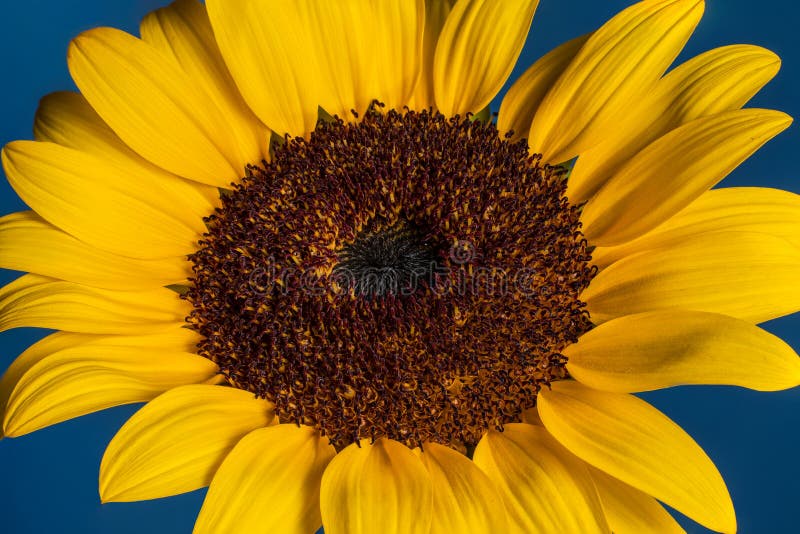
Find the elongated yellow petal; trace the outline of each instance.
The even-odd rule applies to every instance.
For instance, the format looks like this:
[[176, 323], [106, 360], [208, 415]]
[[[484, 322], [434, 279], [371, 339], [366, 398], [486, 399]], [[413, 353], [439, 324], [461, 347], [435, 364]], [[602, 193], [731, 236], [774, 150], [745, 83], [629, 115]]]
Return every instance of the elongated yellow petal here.
[[539, 0], [463, 0], [455, 4], [443, 27], [436, 49], [433, 75], [436, 105], [447, 116], [481, 111], [494, 98], [510, 74], [522, 49]]
[[532, 151], [544, 154], [546, 161], [553, 163], [563, 162], [600, 143], [610, 129], [628, 128], [631, 117], [626, 112], [632, 102], [636, 102], [648, 93], [677, 56], [702, 16], [704, 5], [703, 0], [644, 0], [621, 12], [593, 34], [545, 98], [534, 119], [529, 138]]
[[9, 182], [22, 199], [47, 221], [88, 244], [119, 255], [147, 259], [181, 256], [192, 252], [205, 227], [200, 217], [189, 216], [179, 208], [184, 202], [175, 190], [162, 189], [155, 183], [135, 174], [135, 169], [121, 167], [89, 154], [47, 142], [17, 141], [9, 144], [2, 150], [2, 160]]
[[233, 139], [230, 157], [240, 170], [250, 163], [255, 164], [268, 157], [269, 142], [271, 133], [257, 118], [242, 99], [218, 49], [205, 6], [197, 0], [177, 0], [167, 7], [152, 12], [145, 17], [140, 27], [142, 39], [176, 61], [194, 83], [223, 114]]
[[382, 437], [370, 446], [368, 440], [348, 446], [333, 459], [323, 475], [321, 489], [321, 513], [326, 534], [369, 534], [378, 532], [388, 534], [428, 534], [430, 530], [432, 510], [432, 493], [431, 480], [421, 460], [403, 444]]
[[695, 119], [740, 108], [778, 72], [781, 60], [773, 53], [760, 47], [748, 45], [731, 45], [709, 51], [691, 59], [669, 72], [639, 104], [625, 112], [633, 117], [628, 128], [615, 128], [608, 130], [601, 144], [581, 153], [570, 175], [567, 195], [573, 203], [580, 203], [590, 199], [621, 166], [649, 144], [675, 128]]
[[424, 110], [435, 106], [433, 78], [435, 53], [438, 40], [447, 18], [457, 0], [425, 0], [425, 23], [422, 50], [421, 74], [419, 81], [409, 102], [409, 108], [416, 110]]
[[781, 62], [779, 56], [767, 49], [755, 45], [737, 44], [713, 49], [692, 58], [672, 70], [662, 79], [655, 94], [660, 103], [658, 110], [664, 109], [665, 114], [653, 117], [654, 121], [648, 125], [647, 132], [664, 132], [674, 126], [699, 118], [741, 108], [765, 85], [779, 72]]
[[96, 157], [104, 162], [126, 170], [126, 173], [115, 173], [115, 181], [119, 182], [127, 178], [133, 178], [136, 182], [127, 187], [131, 188], [146, 187], [154, 191], [165, 191], [169, 196], [171, 213], [183, 216], [190, 225], [197, 224], [196, 220], [210, 214], [219, 203], [218, 188], [181, 178], [153, 164], [129, 148], [93, 109], [82, 95], [68, 91], [47, 94], [40, 102], [34, 122], [34, 133], [36, 140], [55, 143]]
[[481, 439], [474, 453], [474, 462], [496, 485], [503, 499], [512, 532], [528, 533], [579, 532], [584, 533], [609, 532], [600, 502], [586, 466], [560, 445], [544, 428], [522, 423], [505, 424], [503, 433], [491, 430]]
[[194, 528], [194, 534], [233, 534], [245, 532], [272, 532], [284, 534], [307, 534], [316, 531], [322, 524], [319, 508], [320, 487], [323, 471], [335, 454], [335, 449], [313, 429], [292, 424], [281, 424], [253, 431], [242, 439], [229, 454], [215, 475]]
[[724, 314], [757, 323], [792, 313], [800, 309], [800, 286], [797, 282], [797, 274], [800, 267], [800, 250], [787, 241], [767, 234], [729, 231], [704, 234], [687, 238], [678, 244], [642, 252], [621, 260], [601, 271], [592, 281], [581, 297], [587, 304], [593, 323], [598, 324], [615, 317], [643, 312], [675, 308]]
[[101, 336], [51, 353], [27, 369], [17, 382], [8, 400], [3, 425], [5, 436], [19, 436], [76, 417], [122, 404], [147, 401], [174, 387], [210, 381], [218, 374], [218, 368], [213, 362], [190, 352], [174, 349], [182, 340], [197, 339], [197, 334], [178, 327], [173, 331], [163, 334], [131, 337], [117, 336]]
[[166, 330], [183, 323], [191, 308], [187, 302], [180, 299], [176, 293], [165, 288], [137, 291], [119, 291], [100, 289], [29, 274], [21, 277], [0, 289], [0, 331], [21, 327], [36, 327], [84, 333], [105, 334], [136, 334]]
[[476, 534], [490, 534], [507, 531], [507, 521], [502, 500], [491, 481], [475, 464], [462, 454], [446, 446], [434, 443], [426, 443], [421, 458], [430, 475], [433, 489], [433, 518], [430, 534], [452, 534], [458, 532], [468, 532]]
[[225, 186], [241, 177], [244, 172], [233, 135], [224, 115], [195, 85], [191, 78], [174, 59], [158, 51], [155, 47], [124, 32], [111, 28], [96, 28], [83, 33], [72, 41], [68, 51], [68, 65], [74, 81], [94, 109], [125, 143], [148, 160], [180, 176], [213, 185]]
[[528, 137], [533, 119], [540, 105], [548, 92], [586, 42], [590, 35], [585, 35], [569, 41], [559, 46], [540, 58], [523, 74], [514, 83], [504, 97], [498, 114], [497, 125], [499, 132], [504, 135], [513, 130], [512, 141]]
[[596, 391], [572, 381], [553, 382], [551, 390], [542, 389], [537, 400], [540, 415], [547, 430], [566, 448], [591, 465], [624, 482], [662, 501], [703, 525], [718, 532], [731, 533], [736, 532], [736, 519], [732, 503], [724, 482], [713, 463], [692, 438], [667, 417], [644, 401], [631, 395]]
[[597, 247], [592, 254], [592, 262], [601, 269], [623, 258], [642, 251], [678, 245], [688, 238], [705, 233], [727, 231], [759, 232], [783, 238], [800, 248], [800, 195], [782, 190], [754, 187], [737, 187], [710, 190], [699, 197], [687, 207], [658, 227], [639, 238], [615, 247]]
[[403, 2], [392, 2], [353, 0], [340, 0], [335, 2], [311, 2], [308, 8], [316, 44], [316, 55], [320, 62], [321, 73], [326, 81], [326, 89], [320, 93], [320, 104], [325, 110], [346, 120], [353, 118], [351, 109], [362, 115], [376, 98], [390, 109], [398, 109], [407, 104], [417, 84], [421, 70], [425, 6], [424, 0], [407, 0]]
[[0, 267], [39, 274], [46, 276], [97, 287], [126, 290], [155, 288], [185, 281], [190, 273], [189, 262], [184, 258], [169, 258], [154, 260], [145, 260], [123, 257], [90, 246], [53, 226], [31, 211], [10, 214], [0, 219]]
[[616, 245], [636, 238], [667, 220], [721, 180], [765, 143], [790, 125], [793, 120], [782, 112], [745, 108], [698, 119], [674, 130], [652, 143], [621, 168], [586, 205], [581, 216], [584, 227], [583, 232], [592, 244], [603, 246]]
[[273, 407], [268, 401], [254, 398], [252, 393], [230, 387], [210, 385], [188, 385], [172, 389], [152, 400], [125, 423], [110, 443], [103, 457], [100, 469], [100, 495], [103, 502], [125, 502], [158, 498], [188, 492], [208, 485], [219, 466], [240, 439], [253, 430], [267, 426], [273, 418]]
[[308, 14], [311, 5], [305, 0], [289, 2], [277, 0], [209, 0], [206, 5], [216, 40], [226, 64], [242, 95], [255, 114], [270, 128], [281, 135], [303, 136], [315, 127], [321, 94], [330, 84], [321, 75]]
[[576, 380], [595, 389], [619, 392], [639, 392], [685, 384], [712, 384], [735, 385], [762, 391], [776, 391], [800, 385], [800, 358], [790, 346], [777, 337], [745, 321], [717, 314], [684, 310], [665, 310], [621, 317], [607, 322], [584, 334], [577, 343], [563, 350], [568, 359], [567, 369]]
[[[16, 358], [5, 371], [0, 382], [0, 421], [5, 418], [5, 411], [8, 400], [17, 383], [26, 372], [37, 363], [49, 355], [98, 337], [86, 334], [81, 334], [58, 332], [49, 335], [32, 345]], [[4, 434], [0, 430], [0, 438]]]
[[652, 497], [620, 481], [597, 469], [588, 467], [601, 501], [611, 531], [615, 534], [640, 534], [644, 532], [655, 532], [661, 534], [680, 534], [685, 532], [670, 514]]
[[[137, 337], [131, 336], [116, 336], [96, 335], [65, 332], [57, 332], [45, 337], [32, 345], [16, 358], [6, 370], [0, 381], [0, 414], [5, 409], [8, 399], [21, 377], [31, 368], [47, 356], [87, 344], [105, 343], [110, 339], [123, 339], [130, 344]], [[194, 350], [199, 340], [198, 335], [187, 329], [176, 327], [169, 331], [155, 335], [138, 336], [145, 342], [151, 339], [157, 339], [161, 347], [167, 350], [177, 352], [190, 352]]]

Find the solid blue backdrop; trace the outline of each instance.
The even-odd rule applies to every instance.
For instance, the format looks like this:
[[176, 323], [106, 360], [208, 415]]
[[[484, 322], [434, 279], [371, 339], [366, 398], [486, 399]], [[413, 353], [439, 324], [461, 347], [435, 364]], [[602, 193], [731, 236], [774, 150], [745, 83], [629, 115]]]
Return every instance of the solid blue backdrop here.
[[[97, 471], [105, 444], [138, 406], [127, 406], [80, 418], [20, 438], [0, 440], [0, 531], [17, 534], [64, 533], [96, 534], [190, 533], [205, 491], [150, 502], [100, 505], [97, 493]], [[800, 409], [800, 390], [776, 393], [760, 393], [736, 388], [714, 387], [684, 387], [643, 395], [686, 429], [711, 456], [727, 482], [735, 504], [741, 533], [770, 533], [797, 532], [800, 489]], [[0, 144], [31, 137], [32, 120], [39, 98], [49, 92], [73, 88], [64, 59], [68, 40], [92, 26], [115, 26], [135, 33], [141, 16], [164, 3], [157, 0], [71, 0], [29, 0], [25, 2], [3, 1], [0, 23], [0, 62], [5, 80], [0, 88]], [[779, 109], [800, 117], [800, 51], [796, 25], [800, 12], [795, 2], [787, 0], [709, 0], [703, 21], [680, 59], [687, 58], [713, 47], [735, 43], [752, 43], [770, 48], [783, 58], [783, 71], [753, 100], [750, 106]], [[623, 0], [542, 0], [526, 48], [510, 80], [514, 80], [530, 63], [557, 44], [591, 30], [631, 2]], [[752, 185], [776, 187], [800, 193], [796, 165], [800, 136], [796, 126], [775, 139], [727, 178], [723, 185]], [[43, 334], [39, 331], [24, 329], [0, 334], [0, 370], [4, 369], [23, 349]], [[800, 345], [800, 315], [769, 322], [765, 327], [798, 349]], [[5, 181], [0, 184], [0, 214], [26, 209]], [[680, 519], [689, 532], [707, 532], [691, 522]], [[12, 280], [18, 273], [0, 272], [0, 283]]]

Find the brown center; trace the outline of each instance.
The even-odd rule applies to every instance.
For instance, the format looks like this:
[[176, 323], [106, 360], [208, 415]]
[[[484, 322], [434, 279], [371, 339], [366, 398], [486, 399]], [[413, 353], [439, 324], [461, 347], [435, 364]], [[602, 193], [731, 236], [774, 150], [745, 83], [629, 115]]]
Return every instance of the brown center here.
[[315, 426], [339, 448], [363, 438], [389, 437], [413, 447], [432, 440], [461, 449], [474, 445], [486, 430], [519, 420], [522, 410], [534, 406], [540, 387], [566, 377], [562, 350], [592, 326], [579, 295], [594, 275], [586, 242], [580, 231], [579, 212], [564, 196], [566, 184], [563, 169], [542, 165], [538, 156], [530, 156], [525, 141], [514, 143], [500, 137], [494, 125], [434, 112], [370, 111], [359, 123], [321, 122], [308, 140], [291, 139], [276, 149], [272, 162], [253, 168], [207, 221], [209, 230], [192, 258], [194, 277], [186, 297], [195, 306], [188, 322], [204, 336], [198, 353], [216, 362], [231, 384], [274, 402], [281, 421]]

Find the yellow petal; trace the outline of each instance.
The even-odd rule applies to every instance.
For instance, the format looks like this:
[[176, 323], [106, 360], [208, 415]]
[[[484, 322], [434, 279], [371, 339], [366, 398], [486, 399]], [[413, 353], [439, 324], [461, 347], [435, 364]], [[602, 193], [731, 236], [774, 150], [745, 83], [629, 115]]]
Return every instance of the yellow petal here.
[[311, 3], [308, 8], [321, 74], [326, 81], [325, 90], [320, 92], [320, 104], [327, 112], [347, 120], [352, 118], [351, 109], [362, 116], [375, 98], [385, 104], [387, 109], [401, 109], [409, 100], [418, 81], [421, 69], [425, 6], [424, 0], [408, 0], [401, 2], [350, 0]]
[[641, 252], [621, 260], [601, 271], [592, 281], [580, 298], [587, 303], [593, 323], [598, 324], [612, 318], [642, 312], [677, 308], [723, 314], [758, 323], [792, 313], [800, 309], [800, 286], [797, 282], [797, 274], [800, 267], [800, 250], [787, 241], [767, 234], [731, 231], [711, 233], [688, 237], [679, 244]]
[[238, 443], [223, 462], [213, 479], [193, 532], [197, 534], [211, 534], [272, 532], [284, 534], [308, 534], [316, 531], [322, 524], [319, 508], [319, 494], [323, 471], [335, 454], [335, 449], [313, 429], [292, 424], [280, 424], [252, 431]]
[[143, 20], [140, 28], [142, 39], [176, 61], [192, 81], [223, 114], [233, 139], [232, 148], [235, 152], [230, 155], [239, 170], [249, 164], [255, 164], [268, 157], [269, 142], [271, 133], [256, 117], [243, 100], [225, 64], [215, 40], [205, 6], [196, 0], [177, 0], [169, 6], [150, 13]]
[[295, 136], [302, 136], [313, 130], [316, 124], [321, 93], [330, 83], [321, 76], [314, 48], [314, 43], [307, 10], [312, 8], [305, 0], [289, 2], [277, 0], [209, 0], [206, 5], [213, 30], [223, 58], [244, 99], [257, 116], [270, 128], [281, 135], [285, 133]]
[[513, 131], [512, 141], [528, 137], [533, 119], [543, 99], [591, 35], [587, 34], [562, 44], [545, 55], [537, 61], [523, 74], [513, 84], [504, 97], [498, 114], [497, 127], [501, 135]]
[[82, 95], [67, 91], [48, 94], [40, 102], [34, 122], [34, 133], [36, 140], [55, 143], [96, 157], [104, 162], [126, 170], [115, 175], [116, 182], [132, 177], [135, 181], [129, 188], [145, 187], [158, 191], [167, 191], [172, 204], [170, 213], [184, 213], [189, 222], [193, 222], [210, 214], [219, 203], [218, 188], [183, 179], [151, 163], [129, 148], [93, 109]]
[[172, 173], [207, 184], [225, 186], [244, 175], [233, 135], [224, 115], [202, 91], [198, 91], [193, 80], [174, 59], [158, 51], [155, 47], [124, 32], [111, 28], [96, 28], [83, 33], [71, 42], [68, 52], [68, 66], [73, 79], [93, 108], [127, 145], [147, 159]]
[[674, 130], [649, 145], [618, 170], [615, 174], [586, 205], [581, 216], [584, 227], [583, 232], [592, 244], [600, 246], [616, 245], [640, 236], [667, 220], [721, 180], [769, 140], [792, 124], [791, 118], [781, 112], [754, 109], [731, 111], [697, 119]]
[[[32, 367], [47, 356], [85, 344], [102, 343], [110, 339], [123, 339], [130, 340], [134, 337], [124, 337], [85, 334], [66, 332], [57, 332], [45, 337], [32, 345], [16, 358], [5, 372], [0, 383], [0, 414], [4, 410], [9, 397], [20, 378]], [[190, 352], [194, 350], [199, 340], [198, 336], [188, 329], [180, 328], [176, 328], [162, 334], [140, 336], [144, 339], [159, 339], [162, 346], [169, 350]]]
[[628, 128], [614, 128], [609, 130], [600, 144], [581, 153], [570, 174], [567, 195], [574, 204], [581, 203], [592, 197], [600, 188], [621, 166], [649, 144], [673, 129], [698, 118], [740, 108], [778, 72], [781, 60], [773, 53], [760, 47], [748, 45], [731, 45], [706, 52], [691, 59], [669, 72], [639, 104], [626, 111], [631, 117]]
[[544, 428], [522, 423], [505, 424], [503, 433], [491, 430], [481, 439], [474, 453], [474, 463], [494, 481], [504, 501], [512, 532], [548, 534], [558, 532], [580, 532], [585, 534], [608, 531], [600, 502], [586, 466], [560, 445]]
[[597, 469], [588, 467], [601, 501], [611, 531], [615, 534], [640, 534], [644, 532], [655, 532], [661, 534], [680, 534], [685, 532], [670, 514], [652, 497], [620, 481]]
[[100, 336], [60, 332], [49, 335], [32, 345], [16, 358], [5, 371], [0, 382], [0, 420], [5, 419], [5, 409], [10, 396], [20, 378], [34, 365], [49, 355], [93, 339]]
[[706, 192], [669, 220], [641, 237], [618, 246], [610, 247], [597, 247], [592, 253], [592, 263], [602, 269], [620, 259], [642, 251], [678, 245], [688, 238], [705, 233], [727, 231], [759, 232], [783, 238], [800, 248], [800, 195], [786, 191], [756, 187], [717, 188]]
[[602, 392], [590, 389], [572, 381], [560, 381], [552, 384], [552, 390], [542, 389], [537, 400], [539, 412], [546, 428], [565, 447], [589, 464], [622, 481], [660, 500], [708, 528], [719, 532], [732, 533], [736, 531], [736, 519], [732, 503], [724, 482], [713, 463], [693, 439], [671, 420], [644, 401], [628, 394]]
[[511, 73], [524, 44], [539, 0], [463, 0], [456, 3], [446, 21], [440, 35], [436, 49], [433, 76], [436, 105], [445, 116], [480, 111], [490, 103]]
[[790, 346], [777, 337], [747, 322], [723, 315], [685, 310], [665, 310], [621, 317], [602, 324], [583, 335], [578, 342], [563, 350], [568, 360], [567, 369], [574, 378], [583, 384], [596, 389], [618, 392], [639, 392], [686, 384], [710, 384], [735, 385], [762, 391], [776, 391], [800, 385], [800, 358]]
[[273, 407], [268, 401], [254, 398], [252, 393], [231, 387], [210, 385], [188, 385], [172, 389], [150, 401], [124, 424], [106, 449], [100, 468], [100, 495], [103, 502], [126, 502], [158, 498], [188, 492], [208, 485], [219, 466], [240, 439], [253, 430], [267, 426], [273, 418]]
[[205, 227], [201, 218], [182, 209], [184, 202], [178, 191], [160, 187], [145, 177], [135, 174], [135, 169], [118, 166], [93, 155], [47, 142], [16, 141], [7, 145], [2, 152], [2, 160], [9, 182], [22, 199], [47, 221], [88, 244], [119, 255], [147, 259], [182, 256], [192, 252]]
[[425, 110], [435, 106], [433, 79], [435, 51], [441, 31], [449, 14], [457, 0], [425, 0], [425, 22], [422, 51], [421, 76], [409, 104], [410, 108], [416, 110]]
[[737, 44], [713, 49], [688, 60], [668, 73], [660, 82], [656, 95], [661, 101], [659, 111], [665, 107], [666, 116], [653, 116], [654, 122], [648, 126], [648, 132], [670, 130], [669, 124], [678, 125], [701, 117], [741, 108], [765, 85], [776, 75], [780, 68], [780, 58], [774, 53], [762, 47]]
[[428, 534], [430, 530], [432, 510], [432, 493], [431, 480], [421, 460], [403, 444], [381, 437], [371, 446], [367, 440], [349, 446], [337, 454], [323, 474], [321, 489], [321, 511], [324, 528], [327, 534], [370, 534], [378, 532], [385, 534]]
[[190, 273], [190, 263], [184, 258], [169, 258], [154, 260], [144, 260], [125, 257], [106, 252], [86, 244], [46, 222], [33, 211], [10, 214], [0, 219], [0, 267], [20, 271], [24, 271], [101, 288], [126, 290], [155, 288], [185, 281]]
[[49, 354], [28, 368], [18, 380], [8, 400], [3, 425], [5, 436], [19, 436], [76, 417], [118, 405], [147, 401], [174, 387], [210, 381], [219, 373], [216, 364], [198, 355], [173, 347], [188, 344], [185, 340], [197, 340], [197, 335], [186, 329], [178, 328], [168, 333], [134, 337], [112, 336], [99, 336]]
[[703, 0], [647, 0], [633, 5], [616, 16], [593, 34], [544, 99], [534, 119], [529, 139], [532, 151], [544, 154], [546, 160], [552, 163], [560, 163], [568, 160], [602, 141], [609, 130], [629, 127], [630, 118], [626, 112], [632, 102], [636, 102], [649, 92], [679, 53], [702, 16], [704, 5]]
[[459, 532], [469, 532], [473, 534], [492, 534], [506, 531], [507, 520], [502, 501], [492, 482], [475, 464], [462, 454], [446, 446], [434, 443], [425, 443], [421, 457], [430, 475], [433, 489], [433, 519], [430, 534], [451, 534]]
[[183, 323], [191, 308], [188, 302], [184, 301], [174, 292], [165, 288], [137, 291], [118, 291], [95, 288], [52, 279], [28, 273], [0, 289], [0, 331], [21, 327], [36, 327], [84, 333], [107, 334], [136, 334], [166, 330]]

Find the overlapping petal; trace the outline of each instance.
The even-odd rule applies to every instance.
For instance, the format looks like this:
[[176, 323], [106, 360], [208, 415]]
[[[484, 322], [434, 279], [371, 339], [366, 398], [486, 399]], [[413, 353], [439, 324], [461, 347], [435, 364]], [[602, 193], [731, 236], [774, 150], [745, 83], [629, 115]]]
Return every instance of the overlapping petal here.
[[[0, 413], [4, 412], [8, 399], [21, 377], [30, 369], [43, 359], [57, 353], [87, 344], [102, 343], [110, 338], [110, 336], [85, 334], [66, 332], [56, 332], [45, 337], [32, 345], [16, 358], [6, 370], [0, 381]], [[144, 339], [158, 339], [161, 347], [166, 350], [177, 352], [191, 351], [196, 345], [198, 338], [187, 329], [177, 328], [158, 336], [145, 335], [140, 337]]]
[[205, 6], [197, 0], [177, 0], [168, 6], [150, 13], [143, 20], [140, 27], [142, 39], [176, 61], [187, 75], [203, 92], [204, 97], [224, 115], [232, 140], [230, 157], [241, 171], [249, 163], [255, 164], [268, 157], [271, 133], [256, 117], [243, 100], [228, 70], [217, 46]]
[[[316, 55], [313, 29], [309, 23], [309, 11], [314, 6], [305, 0], [289, 2], [278, 0], [209, 0], [206, 5], [216, 40], [223, 58], [244, 99], [256, 115], [272, 130], [281, 135], [303, 136], [312, 131], [316, 125], [321, 94], [329, 85], [322, 74], [320, 62]], [[321, 6], [329, 2], [317, 2]]]
[[678, 245], [688, 238], [708, 233], [730, 231], [755, 232], [783, 238], [800, 248], [800, 195], [787, 191], [757, 187], [733, 187], [710, 190], [699, 197], [687, 207], [661, 225], [641, 237], [618, 246], [608, 247], [597, 247], [592, 253], [592, 263], [602, 269], [621, 259], [639, 252]]
[[713, 463], [697, 444], [675, 423], [644, 401], [628, 394], [602, 392], [585, 387], [574, 381], [553, 382], [551, 390], [543, 389], [538, 398], [538, 409], [545, 427], [564, 446], [584, 461], [612, 476], [662, 501], [703, 525], [718, 532], [731, 533], [736, 532], [736, 519], [732, 503], [724, 482]]
[[593, 34], [544, 99], [534, 118], [529, 139], [532, 151], [544, 154], [546, 160], [552, 163], [561, 163], [600, 143], [609, 129], [629, 128], [633, 118], [626, 112], [632, 102], [636, 102], [649, 92], [677, 56], [702, 16], [704, 5], [703, 0], [644, 0], [621, 12]]
[[64, 334], [74, 339], [74, 344], [52, 352], [30, 365], [16, 381], [7, 403], [3, 424], [4, 435], [19, 436], [59, 422], [118, 405], [147, 401], [174, 387], [191, 384], [213, 381], [219, 372], [216, 364], [191, 352], [191, 342], [197, 343], [197, 335], [187, 329], [177, 328], [167, 333], [139, 336], [94, 336], [86, 340], [77, 334]]
[[785, 113], [767, 110], [746, 109], [732, 111], [701, 118], [679, 127], [651, 144], [622, 166], [586, 205], [581, 216], [584, 234], [594, 244], [600, 246], [616, 245], [638, 237], [667, 220], [717, 183], [769, 140], [788, 127], [792, 121]]
[[184, 493], [208, 485], [221, 463], [239, 440], [253, 430], [267, 426], [273, 420], [273, 406], [263, 399], [256, 399], [252, 393], [230, 387], [210, 385], [188, 385], [172, 389], [152, 400], [127, 421], [108, 445], [100, 467], [100, 497], [105, 502], [121, 502], [151, 499]]
[[237, 137], [232, 131], [223, 112], [209, 100], [175, 59], [161, 52], [154, 46], [119, 30], [111, 28], [96, 28], [83, 33], [72, 41], [68, 53], [68, 65], [74, 81], [94, 109], [125, 143], [148, 160], [177, 175], [211, 185], [225, 186], [243, 176], [245, 162], [241, 158], [241, 149], [236, 146]]
[[182, 213], [193, 219], [205, 217], [219, 204], [218, 188], [181, 178], [148, 161], [128, 147], [102, 119], [81, 94], [68, 91], [61, 91], [49, 94], [42, 98], [36, 112], [33, 129], [36, 140], [53, 143], [82, 152], [126, 170], [124, 174], [115, 174], [115, 181], [119, 182], [128, 178], [134, 179], [131, 189], [142, 186], [157, 192], [165, 190], [177, 215]]
[[800, 309], [800, 286], [797, 282], [797, 273], [800, 268], [800, 250], [784, 239], [766, 234], [751, 232], [725, 231], [687, 237], [679, 243], [644, 251], [625, 258], [604, 269], [592, 281], [580, 298], [586, 302], [593, 322], [598, 324], [613, 318], [642, 312], [669, 309], [682, 309], [718, 313], [758, 323], [792, 313]]
[[433, 501], [431, 479], [421, 460], [403, 444], [381, 437], [373, 445], [367, 440], [349, 446], [337, 454], [323, 474], [321, 489], [321, 512], [326, 534], [369, 534], [377, 532], [388, 534], [429, 534], [431, 525]]
[[569, 41], [557, 47], [543, 56], [522, 74], [514, 83], [503, 98], [501, 106], [498, 114], [497, 127], [500, 133], [504, 135], [513, 130], [512, 140], [517, 140], [528, 137], [533, 119], [543, 100], [550, 89], [589, 38], [589, 34]]
[[0, 382], [0, 420], [5, 419], [5, 410], [10, 396], [20, 378], [34, 365], [49, 355], [90, 340], [96, 337], [91, 335], [61, 332], [57, 332], [43, 338], [29, 347], [14, 360], [5, 371]]
[[491, 480], [471, 461], [465, 455], [446, 446], [434, 443], [426, 443], [421, 458], [431, 478], [433, 493], [433, 511], [430, 534], [450, 534], [458, 532], [469, 532], [475, 534], [489, 534], [507, 531], [507, 521], [503, 503]]
[[312, 428], [286, 424], [279, 424], [269, 427], [255, 430], [243, 438], [229, 454], [215, 475], [194, 528], [194, 534], [234, 534], [242, 532], [279, 532], [283, 534], [305, 534], [316, 531], [321, 524], [319, 501], [321, 479], [325, 468], [336, 453], [334, 448]]
[[389, 109], [400, 109], [408, 103], [419, 79], [422, 67], [423, 33], [425, 26], [425, 0], [408, 0], [401, 2], [381, 2], [358, 0], [341, 0], [334, 2], [310, 2], [307, 8], [321, 74], [327, 86], [320, 93], [319, 104], [329, 113], [347, 120], [353, 118], [352, 109], [362, 116], [374, 99], [381, 102]]
[[145, 259], [170, 258], [186, 255], [194, 251], [197, 241], [205, 228], [202, 219], [187, 204], [186, 198], [180, 190], [162, 186], [157, 178], [137, 173], [136, 168], [116, 163], [88, 153], [48, 142], [14, 141], [2, 150], [2, 160], [9, 182], [22, 199], [45, 220], [90, 245], [119, 255]]
[[522, 423], [505, 424], [503, 433], [491, 430], [482, 439], [474, 452], [474, 461], [495, 483], [504, 501], [511, 532], [540, 533], [565, 532], [600, 533], [608, 530], [600, 502], [586, 466], [560, 445], [544, 428]]
[[171, 290], [164, 288], [136, 291], [118, 291], [102, 289], [52, 279], [28, 273], [0, 289], [0, 331], [21, 327], [35, 327], [94, 334], [137, 334], [167, 330], [183, 323], [190, 310], [190, 305]]
[[696, 119], [740, 108], [778, 73], [781, 59], [768, 50], [753, 45], [732, 45], [714, 49], [690, 59], [667, 74], [650, 93], [625, 111], [631, 118], [629, 128], [610, 128], [600, 144], [581, 153], [570, 175], [568, 186], [568, 196], [573, 203], [581, 203], [591, 198], [614, 173], [627, 161], [648, 145], [677, 127]]
[[49, 224], [33, 211], [12, 213], [0, 219], [0, 267], [27, 272], [100, 288], [125, 290], [150, 289], [182, 282], [189, 276], [190, 264], [185, 258], [168, 258], [149, 260], [124, 257], [91, 246]]
[[436, 104], [440, 112], [448, 116], [480, 111], [492, 100], [509, 76], [525, 42], [535, 10], [538, 6], [538, 0], [464, 0], [456, 3], [444, 24], [437, 45], [434, 61], [433, 80]]
[[644, 532], [655, 532], [661, 534], [680, 534], [685, 532], [665, 508], [652, 497], [595, 468], [589, 467], [592, 479], [598, 492], [611, 531], [615, 534], [640, 534]]
[[409, 102], [409, 108], [416, 110], [424, 110], [435, 106], [435, 101], [433, 79], [435, 53], [439, 37], [446, 20], [457, 0], [425, 0], [425, 23], [423, 35], [421, 68], [419, 81]]

